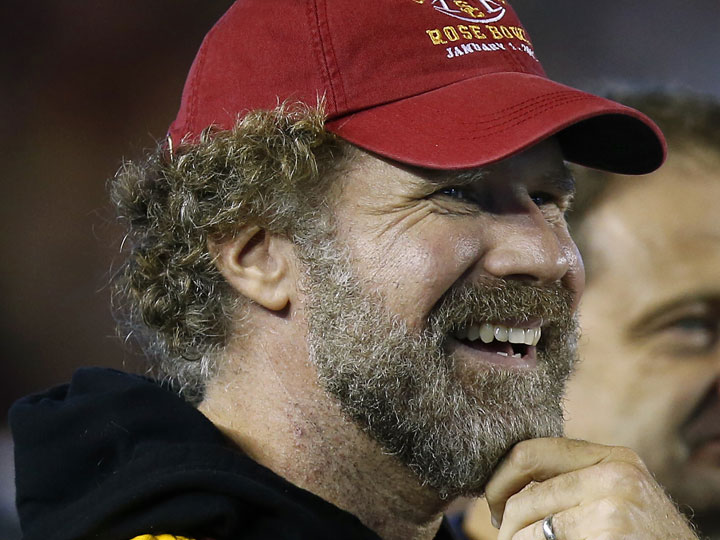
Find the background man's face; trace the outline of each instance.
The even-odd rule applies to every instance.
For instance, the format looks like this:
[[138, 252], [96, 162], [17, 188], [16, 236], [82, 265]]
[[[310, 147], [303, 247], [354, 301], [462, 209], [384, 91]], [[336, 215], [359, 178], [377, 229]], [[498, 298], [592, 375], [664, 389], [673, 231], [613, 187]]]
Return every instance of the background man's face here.
[[600, 201], [583, 225], [588, 237], [587, 259], [594, 265], [580, 311], [583, 335], [580, 341], [580, 366], [569, 384], [567, 435], [634, 448], [677, 500], [698, 510], [710, 504], [720, 509], [720, 346], [718, 335], [720, 317], [720, 156], [707, 151], [678, 149], [660, 171], [642, 179], [622, 179], [610, 188], [608, 197]]
[[[560, 434], [562, 427], [561, 392], [575, 355], [573, 311], [584, 277], [562, 215], [572, 186], [556, 146], [551, 141], [483, 171], [462, 175], [402, 169], [368, 155], [361, 156], [340, 183], [341, 194], [335, 208], [338, 246], [347, 259], [310, 254], [308, 264], [310, 351], [323, 385], [339, 399], [346, 411], [385, 446], [419, 474], [420, 478], [446, 495], [480, 492], [494, 466], [511, 445], [526, 438]], [[505, 328], [505, 335], [486, 343], [469, 335], [469, 329], [485, 324]], [[523, 333], [523, 343], [509, 343], [507, 328]], [[537, 346], [528, 339], [542, 327], [542, 336]]]

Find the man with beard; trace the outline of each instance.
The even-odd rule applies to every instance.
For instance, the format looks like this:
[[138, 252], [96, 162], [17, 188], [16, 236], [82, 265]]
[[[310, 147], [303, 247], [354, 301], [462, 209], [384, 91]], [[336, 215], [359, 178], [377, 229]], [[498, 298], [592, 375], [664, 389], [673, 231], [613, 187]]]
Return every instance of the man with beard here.
[[116, 372], [80, 370], [70, 384], [17, 403], [10, 415], [17, 446], [18, 504], [25, 540], [180, 535], [197, 538], [449, 539], [441, 513], [456, 496], [487, 494], [502, 538], [694, 538], [694, 534], [632, 451], [562, 439], [560, 396], [575, 355], [574, 311], [583, 287], [583, 268], [563, 218], [574, 189], [563, 159], [622, 173], [653, 171], [664, 160], [664, 142], [655, 125], [639, 112], [547, 80], [516, 15], [506, 2], [349, 1], [268, 3], [264, 0], [238, 0], [205, 39], [187, 80], [180, 109], [166, 142], [143, 163], [127, 163], [114, 180], [112, 198], [128, 226], [128, 256], [115, 284], [118, 304], [126, 306], [128, 334], [141, 338], [163, 384]]
[[[567, 387], [567, 436], [633, 448], [706, 537], [720, 539], [720, 223], [715, 201], [720, 195], [720, 107], [713, 99], [659, 92], [614, 95], [616, 99], [650, 115], [659, 124], [667, 138], [670, 151], [667, 164], [656, 173], [629, 183], [625, 177], [597, 171], [577, 171], [580, 188], [568, 219], [586, 263], [588, 279], [580, 310], [583, 332], [579, 347], [581, 361]], [[491, 540], [497, 536], [486, 505], [478, 501], [464, 525], [472, 540]]]

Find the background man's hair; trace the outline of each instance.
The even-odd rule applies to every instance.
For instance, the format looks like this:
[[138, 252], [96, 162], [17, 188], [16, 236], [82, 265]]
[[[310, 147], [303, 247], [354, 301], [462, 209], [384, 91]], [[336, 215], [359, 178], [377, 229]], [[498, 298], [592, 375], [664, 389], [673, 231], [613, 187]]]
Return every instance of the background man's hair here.
[[140, 343], [150, 361], [150, 370], [157, 377], [170, 380], [188, 400], [195, 401], [201, 397], [205, 382], [213, 373], [217, 358], [242, 317], [247, 300], [234, 292], [217, 270], [207, 241], [231, 238], [241, 225], [254, 224], [269, 232], [292, 239], [317, 223], [325, 201], [331, 169], [337, 167], [346, 146], [324, 129], [324, 111], [299, 105], [283, 105], [272, 111], [255, 111], [242, 118], [232, 131], [221, 132], [205, 131], [199, 142], [182, 146], [173, 151], [162, 143], [141, 162], [125, 162], [110, 184], [111, 199], [128, 230], [122, 246], [127, 256], [114, 277], [113, 304], [121, 334]]
[[[700, 147], [720, 152], [720, 103], [716, 98], [675, 91], [657, 90], [614, 91], [606, 93], [606, 97], [642, 111], [655, 121], [664, 133], [667, 139], [670, 153], [683, 152], [691, 148]], [[594, 265], [591, 251], [587, 242], [588, 231], [583, 231], [583, 223], [590, 211], [612, 190], [614, 174], [602, 171], [586, 169], [570, 165], [577, 179], [577, 192], [572, 208], [567, 217], [574, 239], [579, 247], [585, 261], [588, 278], [592, 277]], [[639, 180], [629, 178], [618, 181], [631, 182]]]

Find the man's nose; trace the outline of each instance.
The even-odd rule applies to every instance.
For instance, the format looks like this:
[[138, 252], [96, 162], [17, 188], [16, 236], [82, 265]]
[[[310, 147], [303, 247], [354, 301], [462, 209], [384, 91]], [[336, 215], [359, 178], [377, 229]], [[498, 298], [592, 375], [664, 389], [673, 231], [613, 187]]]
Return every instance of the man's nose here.
[[528, 281], [534, 284], [545, 285], [560, 281], [570, 270], [570, 261], [557, 227], [549, 223], [536, 207], [526, 213], [502, 216], [492, 225], [491, 245], [483, 257], [482, 262], [485, 272], [497, 278]]

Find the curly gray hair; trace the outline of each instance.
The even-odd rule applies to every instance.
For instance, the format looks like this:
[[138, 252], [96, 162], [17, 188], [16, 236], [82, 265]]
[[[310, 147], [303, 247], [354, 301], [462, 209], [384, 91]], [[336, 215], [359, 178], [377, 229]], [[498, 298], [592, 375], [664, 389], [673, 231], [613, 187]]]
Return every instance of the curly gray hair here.
[[197, 144], [184, 145], [173, 153], [161, 144], [141, 162], [125, 162], [111, 183], [111, 199], [128, 230], [123, 245], [128, 254], [114, 279], [113, 304], [121, 333], [138, 341], [148, 357], [154, 374], [175, 384], [187, 400], [196, 401], [202, 397], [205, 383], [214, 371], [218, 355], [227, 343], [232, 322], [242, 318], [245, 299], [233, 291], [216, 268], [207, 242], [231, 237], [241, 225], [254, 224], [269, 232], [290, 238], [307, 237], [307, 231], [318, 226], [326, 201], [332, 171], [338, 169], [349, 146], [325, 130], [322, 108], [315, 109], [299, 105], [282, 105], [273, 111], [254, 111], [242, 118], [231, 131], [206, 130]]

